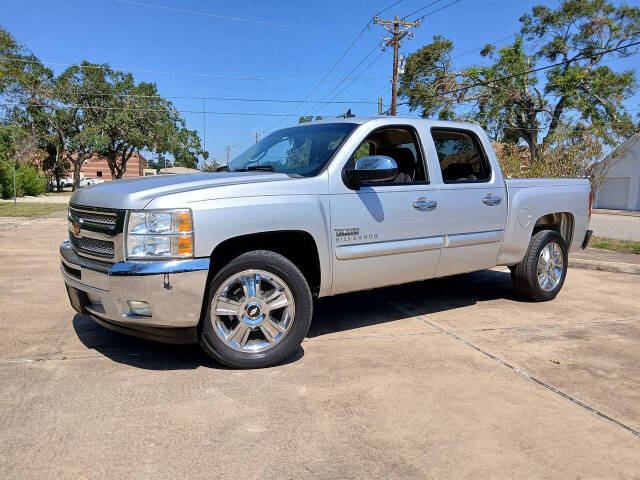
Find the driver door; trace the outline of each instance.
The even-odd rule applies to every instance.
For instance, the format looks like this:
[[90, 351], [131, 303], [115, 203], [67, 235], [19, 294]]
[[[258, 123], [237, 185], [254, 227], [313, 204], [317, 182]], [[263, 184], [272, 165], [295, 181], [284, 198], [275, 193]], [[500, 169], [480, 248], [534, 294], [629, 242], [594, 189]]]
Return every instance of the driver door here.
[[[359, 189], [349, 188], [345, 183], [336, 185], [330, 197], [333, 268], [333, 294], [373, 288], [429, 278], [435, 274], [443, 244], [440, 190], [429, 183], [422, 146], [412, 126], [393, 126], [375, 130], [353, 151], [361, 151], [365, 141], [373, 145], [368, 154], [383, 153], [396, 161], [403, 176], [401, 180], [376, 184], [361, 185]], [[353, 160], [353, 155], [346, 164]]]

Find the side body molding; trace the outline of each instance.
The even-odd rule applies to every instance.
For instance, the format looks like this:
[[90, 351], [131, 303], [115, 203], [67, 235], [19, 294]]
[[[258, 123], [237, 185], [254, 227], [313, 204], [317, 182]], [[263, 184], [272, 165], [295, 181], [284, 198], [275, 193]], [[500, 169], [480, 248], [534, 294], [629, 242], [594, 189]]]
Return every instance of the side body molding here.
[[422, 251], [438, 249], [442, 247], [444, 243], [442, 235], [432, 237], [394, 241], [370, 243], [365, 243], [350, 245], [345, 245], [337, 246], [335, 250], [335, 255], [338, 260], [343, 260], [372, 257], [379, 256]]

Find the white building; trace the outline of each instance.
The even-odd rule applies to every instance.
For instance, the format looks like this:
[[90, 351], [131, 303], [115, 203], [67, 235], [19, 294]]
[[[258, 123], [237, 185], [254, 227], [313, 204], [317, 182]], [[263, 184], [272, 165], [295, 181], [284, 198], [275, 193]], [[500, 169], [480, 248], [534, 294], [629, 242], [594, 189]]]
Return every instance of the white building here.
[[606, 174], [605, 179], [596, 191], [594, 203], [594, 208], [628, 210], [640, 210], [640, 133], [636, 133], [614, 150], [603, 162]]

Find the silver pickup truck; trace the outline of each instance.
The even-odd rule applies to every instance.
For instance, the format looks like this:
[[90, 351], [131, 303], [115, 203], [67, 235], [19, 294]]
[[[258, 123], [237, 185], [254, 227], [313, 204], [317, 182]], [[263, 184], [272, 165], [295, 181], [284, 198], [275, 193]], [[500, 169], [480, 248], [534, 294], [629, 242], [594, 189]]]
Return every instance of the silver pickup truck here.
[[263, 367], [280, 362], [297, 349], [309, 329], [315, 298], [491, 268], [499, 265], [510, 266], [514, 289], [522, 296], [539, 302], [553, 299], [561, 289], [567, 272], [568, 252], [587, 246], [590, 236], [591, 193], [587, 179], [504, 179], [487, 134], [477, 125], [410, 118], [376, 117], [315, 122], [275, 131], [232, 160], [223, 172], [174, 176], [168, 175], [109, 182], [79, 190], [72, 196], [69, 211], [69, 238], [60, 246], [61, 270], [73, 308], [104, 326], [125, 333], [173, 343], [198, 342], [207, 353], [224, 364], [240, 368]]

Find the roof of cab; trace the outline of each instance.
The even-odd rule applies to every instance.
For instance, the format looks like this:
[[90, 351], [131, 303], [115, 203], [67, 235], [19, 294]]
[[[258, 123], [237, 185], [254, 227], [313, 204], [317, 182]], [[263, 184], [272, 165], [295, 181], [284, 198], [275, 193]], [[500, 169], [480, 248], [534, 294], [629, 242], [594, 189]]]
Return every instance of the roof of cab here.
[[477, 124], [466, 122], [456, 122], [417, 117], [385, 116], [357, 116], [346, 118], [329, 118], [320, 120], [316, 120], [295, 125], [296, 126], [313, 125], [333, 123], [349, 123], [361, 125], [373, 121], [387, 121], [391, 124], [397, 124], [401, 123], [414, 124], [419, 123], [426, 124], [431, 127], [437, 126], [451, 128], [458, 127], [477, 128]]

